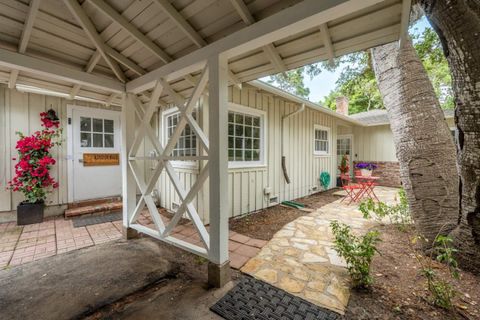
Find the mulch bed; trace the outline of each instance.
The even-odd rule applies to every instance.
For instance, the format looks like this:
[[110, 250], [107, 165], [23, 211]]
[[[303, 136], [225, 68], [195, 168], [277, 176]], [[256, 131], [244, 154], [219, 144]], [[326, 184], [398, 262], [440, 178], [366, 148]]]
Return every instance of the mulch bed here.
[[[345, 317], [347, 319], [420, 319], [450, 320], [455, 319], [480, 319], [480, 277], [467, 272], [461, 271], [460, 280], [453, 283], [457, 294], [455, 299], [456, 311], [450, 312], [436, 307], [430, 302], [429, 293], [426, 289], [425, 279], [420, 275], [420, 268], [409, 246], [407, 234], [399, 231], [395, 226], [383, 226], [376, 229], [381, 232], [382, 242], [378, 245], [379, 253], [375, 257], [372, 266], [372, 272], [375, 282], [370, 291], [353, 291], [350, 300]], [[434, 261], [434, 268], [436, 273], [444, 275], [448, 279], [448, 272], [445, 266]]]
[[[290, 208], [279, 205], [262, 210], [257, 211], [242, 217], [236, 218], [230, 220], [230, 230], [258, 239], [266, 240], [270, 240], [276, 232], [277, 232], [286, 224], [302, 216], [310, 214], [308, 212], [302, 211], [294, 208]], [[313, 195], [294, 200], [303, 204], [310, 209], [317, 209], [327, 204], [339, 199], [341, 197], [332, 195], [340, 189], [333, 189], [327, 191], [314, 194]]]

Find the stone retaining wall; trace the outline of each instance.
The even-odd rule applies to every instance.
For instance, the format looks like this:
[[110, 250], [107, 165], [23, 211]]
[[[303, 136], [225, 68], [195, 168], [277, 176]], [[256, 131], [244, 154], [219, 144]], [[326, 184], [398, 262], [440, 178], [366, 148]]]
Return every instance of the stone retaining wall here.
[[384, 162], [378, 161], [354, 161], [354, 165], [360, 162], [367, 162], [372, 163], [377, 165], [377, 169], [375, 169], [373, 175], [380, 177], [379, 185], [393, 187], [400, 187], [401, 185], [400, 175], [399, 168], [399, 162], [388, 161]]

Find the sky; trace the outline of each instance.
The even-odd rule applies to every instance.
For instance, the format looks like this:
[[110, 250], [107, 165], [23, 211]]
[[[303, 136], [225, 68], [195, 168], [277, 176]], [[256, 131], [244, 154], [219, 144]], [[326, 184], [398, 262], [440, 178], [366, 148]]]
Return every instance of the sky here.
[[[342, 70], [345, 66], [341, 66], [333, 72], [323, 70], [320, 74], [312, 79], [307, 75], [305, 78], [305, 84], [310, 90], [310, 94], [308, 99], [313, 102], [319, 102], [323, 101], [324, 97], [327, 96], [330, 91], [334, 89], [336, 85], [336, 81], [339, 77]], [[425, 16], [409, 29], [410, 34], [417, 34], [422, 33], [425, 28], [430, 26]]]

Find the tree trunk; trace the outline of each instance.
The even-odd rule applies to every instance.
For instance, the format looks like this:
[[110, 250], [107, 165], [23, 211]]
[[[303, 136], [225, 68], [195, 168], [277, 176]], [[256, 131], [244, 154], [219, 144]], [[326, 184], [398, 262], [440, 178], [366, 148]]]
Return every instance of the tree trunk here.
[[412, 215], [419, 233], [429, 240], [425, 244], [427, 249], [438, 234], [447, 234], [455, 228], [458, 217], [458, 174], [456, 166], [455, 146], [433, 87], [423, 66], [410, 40], [406, 40], [400, 49], [397, 42], [372, 49], [375, 73], [384, 104], [387, 110], [393, 135], [400, 167], [401, 180], [406, 193]]
[[480, 272], [480, 0], [452, 0], [448, 1], [440, 0], [420, 0], [419, 2], [431, 24], [438, 34], [451, 70], [456, 109], [455, 116], [458, 131], [457, 146], [457, 158], [460, 176], [459, 188], [460, 192], [460, 209], [457, 218], [458, 227], [453, 232], [456, 246], [460, 250], [458, 254], [462, 266], [478, 273]]

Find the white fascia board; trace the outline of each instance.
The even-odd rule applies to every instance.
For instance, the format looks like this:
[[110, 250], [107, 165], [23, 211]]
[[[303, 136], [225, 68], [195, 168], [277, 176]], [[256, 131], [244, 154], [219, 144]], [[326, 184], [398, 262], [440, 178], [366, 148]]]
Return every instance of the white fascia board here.
[[152, 88], [157, 79], [163, 78], [167, 81], [175, 80], [188, 73], [202, 68], [209, 57], [220, 54], [228, 59], [273, 42], [304, 31], [330, 21], [382, 2], [386, 0], [304, 0], [304, 1], [264, 19], [208, 45], [163, 66], [127, 83], [127, 92], [138, 93]]
[[359, 126], [365, 126], [364, 124], [347, 116], [338, 113], [330, 109], [297, 96], [277, 88], [271, 85], [259, 80], [254, 80], [246, 83], [263, 90], [282, 97], [291, 101], [296, 102], [300, 104], [304, 104], [308, 107], [315, 110], [329, 115], [340, 119]]
[[38, 75], [60, 80], [93, 88], [97, 88], [103, 90], [116, 93], [121, 93], [125, 92], [125, 85], [118, 81], [104, 77], [93, 75], [89, 73], [37, 58], [17, 53], [0, 48], [0, 66], [21, 71], [28, 72]]

